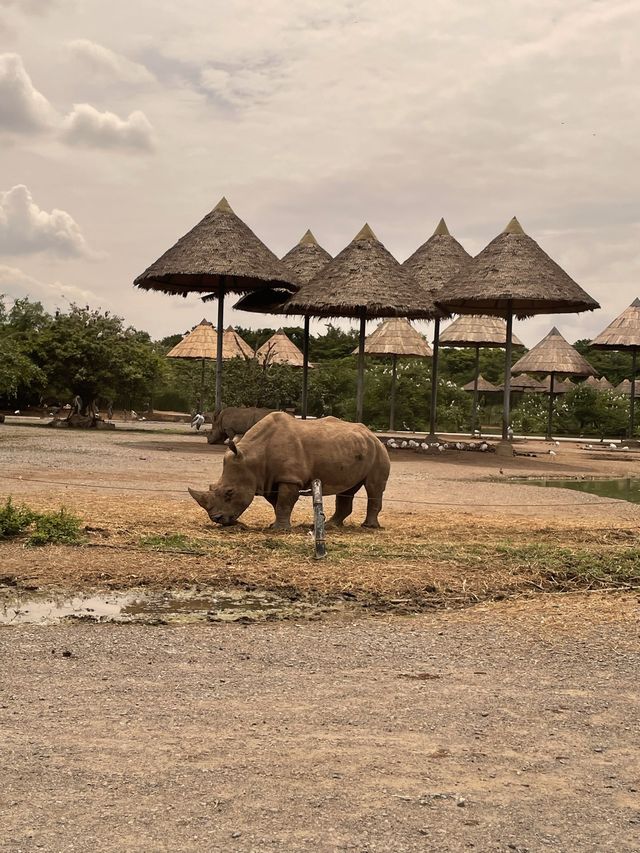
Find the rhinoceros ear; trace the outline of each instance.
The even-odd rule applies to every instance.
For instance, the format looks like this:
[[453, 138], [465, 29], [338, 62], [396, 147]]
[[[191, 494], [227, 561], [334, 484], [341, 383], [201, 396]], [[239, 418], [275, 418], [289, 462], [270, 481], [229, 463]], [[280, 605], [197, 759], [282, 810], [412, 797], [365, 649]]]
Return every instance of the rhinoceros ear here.
[[210, 492], [205, 492], [192, 489], [188, 486], [188, 491], [195, 501], [201, 506], [207, 510], [210, 508], [210, 504], [211, 498]]

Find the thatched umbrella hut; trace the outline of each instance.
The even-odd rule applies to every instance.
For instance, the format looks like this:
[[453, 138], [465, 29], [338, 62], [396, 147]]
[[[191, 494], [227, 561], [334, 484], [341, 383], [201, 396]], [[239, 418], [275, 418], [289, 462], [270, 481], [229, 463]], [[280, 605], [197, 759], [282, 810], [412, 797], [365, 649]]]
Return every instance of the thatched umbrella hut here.
[[612, 383], [604, 376], [603, 376], [598, 380], [601, 391], [613, 391], [614, 387]]
[[269, 338], [256, 352], [256, 359], [260, 365], [269, 366], [275, 364], [286, 365], [296, 367], [303, 367], [303, 354], [300, 350], [280, 328], [276, 333]]
[[[389, 318], [379, 325], [365, 340], [365, 354], [380, 357], [391, 356], [392, 362], [392, 377], [390, 403], [390, 415], [389, 430], [395, 430], [395, 407], [397, 372], [397, 361], [399, 357], [424, 358], [432, 356], [433, 352], [425, 338], [413, 326], [406, 318]], [[357, 348], [354, 353], [358, 352]]]
[[[626, 396], [631, 396], [632, 385], [629, 379], [623, 379], [615, 388], [615, 393]], [[634, 384], [634, 397], [637, 398], [640, 396], [640, 380], [636, 380]]]
[[241, 358], [248, 360], [254, 358], [255, 354], [253, 349], [239, 334], [233, 327], [229, 326], [224, 332], [223, 339], [223, 359], [224, 361], [236, 358]]
[[501, 389], [487, 380], [480, 374], [469, 382], [462, 386], [462, 390], [469, 392], [476, 392], [476, 390], [481, 393], [499, 393]]
[[636, 394], [631, 392], [632, 384], [635, 380], [637, 369], [637, 354], [640, 347], [640, 299], [637, 298], [593, 340], [590, 345], [597, 349], [604, 349], [630, 351], [632, 357], [631, 380], [628, 387], [630, 406], [629, 438], [633, 438], [635, 427], [635, 400]]
[[[526, 373], [511, 379], [511, 390], [518, 392], [542, 393], [546, 390], [544, 384], [534, 378], [529, 376]], [[500, 390], [504, 390], [503, 386]]]
[[[504, 348], [506, 344], [506, 322], [499, 317], [466, 315], [462, 315], [453, 321], [445, 330], [440, 333], [440, 343], [445, 347], [475, 348], [475, 358], [474, 381], [477, 387], [480, 368], [480, 348]], [[478, 405], [478, 398], [479, 388], [475, 387], [473, 400], [471, 430], [473, 436], [475, 432]], [[512, 332], [512, 345], [519, 347], [525, 346]]]
[[[570, 379], [560, 380], [555, 378], [553, 382], [553, 390], [554, 394], [559, 395], [564, 394], [574, 389], [574, 385]], [[552, 379], [551, 375], [547, 375], [541, 382], [542, 389], [547, 393], [550, 393]], [[598, 380], [595, 380], [597, 385]]]
[[[436, 301], [445, 293], [445, 289], [451, 279], [470, 262], [471, 257], [457, 240], [451, 235], [443, 217], [431, 237], [424, 243], [408, 258], [404, 261], [403, 266], [415, 279], [425, 292], [430, 301]], [[436, 425], [437, 390], [439, 358], [440, 319], [448, 314], [443, 311], [433, 315], [434, 323], [433, 352], [431, 378], [430, 434], [435, 437]]]
[[551, 438], [552, 426], [553, 402], [555, 393], [554, 382], [556, 373], [568, 375], [585, 376], [593, 375], [596, 371], [583, 356], [568, 343], [555, 326], [545, 337], [520, 359], [516, 363], [512, 368], [513, 372], [524, 371], [550, 374], [549, 402], [547, 432], [547, 438]]
[[[307, 230], [299, 242], [283, 256], [282, 263], [290, 269], [300, 284], [305, 284], [312, 280], [331, 259], [331, 255], [318, 243], [311, 230]], [[277, 314], [283, 313], [282, 306], [291, 293], [283, 288], [270, 288], [249, 294], [236, 303], [235, 308], [256, 313]], [[306, 420], [308, 407], [308, 386], [310, 322], [310, 316], [305, 314], [304, 319], [301, 412], [301, 417]]]
[[295, 295], [289, 298], [283, 307], [287, 314], [321, 317], [350, 317], [360, 319], [356, 419], [361, 422], [363, 413], [365, 332], [367, 320], [380, 317], [404, 317], [430, 319], [440, 313], [428, 296], [376, 237], [369, 225], [365, 225], [353, 240], [309, 282], [301, 287]]
[[246, 293], [273, 285], [294, 292], [298, 286], [295, 276], [232, 210], [226, 199], [222, 198], [218, 205], [172, 247], [135, 279], [134, 285], [147, 290], [158, 290], [164, 293], [185, 296], [191, 292], [206, 294], [204, 301], [218, 299], [215, 405], [217, 411], [222, 407], [221, 390], [223, 352], [224, 298], [227, 293]]
[[574, 313], [599, 308], [598, 303], [590, 296], [524, 232], [515, 216], [502, 233], [495, 238], [449, 282], [444, 295], [435, 301], [444, 309], [453, 313], [468, 314], [486, 314], [505, 317], [507, 326], [507, 341], [505, 351], [504, 400], [502, 438], [506, 441], [509, 435], [512, 338], [513, 317], [521, 318], [544, 313]]

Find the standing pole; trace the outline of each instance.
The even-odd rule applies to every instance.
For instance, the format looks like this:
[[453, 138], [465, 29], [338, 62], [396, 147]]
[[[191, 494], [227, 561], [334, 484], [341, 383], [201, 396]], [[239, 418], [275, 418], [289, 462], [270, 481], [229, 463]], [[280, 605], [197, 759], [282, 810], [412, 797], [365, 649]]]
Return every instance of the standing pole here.
[[358, 351], [358, 363], [356, 403], [356, 422], [362, 422], [363, 416], [364, 384], [365, 341], [366, 319], [363, 311], [360, 318], [359, 346]]
[[437, 387], [438, 378], [439, 345], [440, 323], [440, 318], [436, 317], [434, 323], [434, 330], [433, 351], [431, 377], [431, 397], [430, 424], [429, 431], [431, 437], [435, 436], [436, 430]]
[[203, 413], [205, 405], [205, 358], [202, 358], [201, 383], [200, 399], [198, 413]]
[[395, 427], [395, 404], [396, 390], [397, 368], [397, 354], [392, 354], [392, 381], [391, 386], [390, 409], [390, 418], [389, 427], [390, 431], [394, 431]]
[[552, 437], [552, 423], [553, 409], [554, 387], [555, 373], [552, 371], [550, 374], [549, 403], [548, 414], [547, 433], [546, 437], [549, 441]]
[[309, 316], [304, 316], [304, 323], [303, 346], [303, 360], [302, 383], [301, 415], [302, 419], [307, 419], [308, 397], [308, 378], [309, 356], [309, 338], [310, 320]]
[[315, 559], [323, 559], [326, 555], [325, 532], [325, 517], [323, 509], [322, 492], [322, 485], [319, 479], [312, 480], [312, 498], [314, 518], [314, 553]]
[[215, 412], [218, 413], [222, 410], [222, 382], [223, 360], [224, 308], [225, 286], [221, 284], [218, 296], [217, 340], [216, 371], [215, 394]]
[[630, 415], [629, 436], [630, 440], [634, 438], [635, 424], [635, 388], [637, 353], [635, 346], [632, 350], [632, 366], [631, 379], [630, 402]]
[[478, 383], [480, 368], [480, 347], [476, 345], [474, 378], [473, 401], [473, 406], [471, 424], [471, 432], [472, 438], [475, 434], [475, 430], [478, 408]]
[[504, 393], [503, 412], [502, 435], [503, 442], [508, 440], [510, 423], [510, 403], [511, 381], [512, 341], [513, 315], [511, 299], [507, 305], [506, 323], [505, 371], [504, 378]]

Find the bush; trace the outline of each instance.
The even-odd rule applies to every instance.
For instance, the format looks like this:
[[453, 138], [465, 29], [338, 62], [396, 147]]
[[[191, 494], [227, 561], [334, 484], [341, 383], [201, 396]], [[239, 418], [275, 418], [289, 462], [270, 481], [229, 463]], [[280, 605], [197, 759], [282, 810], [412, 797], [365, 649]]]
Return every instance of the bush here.
[[27, 507], [23, 505], [18, 507], [12, 503], [12, 498], [8, 497], [4, 505], [0, 509], [0, 540], [8, 539], [16, 536], [23, 532], [29, 527], [36, 517], [35, 513]]
[[28, 540], [28, 545], [37, 546], [51, 544], [58, 544], [75, 545], [80, 544], [83, 540], [81, 520], [62, 507], [58, 512], [40, 514], [35, 517], [34, 529]]

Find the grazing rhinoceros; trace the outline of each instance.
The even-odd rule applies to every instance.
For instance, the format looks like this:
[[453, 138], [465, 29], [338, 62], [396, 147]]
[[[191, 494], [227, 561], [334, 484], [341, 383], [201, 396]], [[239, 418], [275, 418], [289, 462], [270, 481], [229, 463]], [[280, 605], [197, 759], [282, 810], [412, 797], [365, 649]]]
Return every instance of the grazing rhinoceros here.
[[291, 513], [302, 489], [308, 489], [313, 479], [321, 480], [324, 495], [336, 495], [336, 508], [328, 524], [341, 525], [352, 512], [353, 496], [364, 485], [368, 499], [366, 517], [362, 527], [377, 528], [383, 493], [389, 476], [390, 464], [386, 448], [364, 425], [345, 422], [333, 417], [301, 421], [279, 411], [266, 416], [247, 432], [237, 445], [231, 440], [224, 458], [222, 477], [206, 491], [189, 490], [190, 494], [208, 512], [210, 519], [224, 525], [234, 524], [256, 495], [263, 496], [275, 509], [274, 529], [289, 530]]
[[207, 437], [208, 444], [222, 443], [227, 439], [232, 439], [237, 435], [242, 435], [263, 418], [275, 410], [266, 408], [244, 407], [226, 407], [216, 414], [212, 415], [212, 428]]

